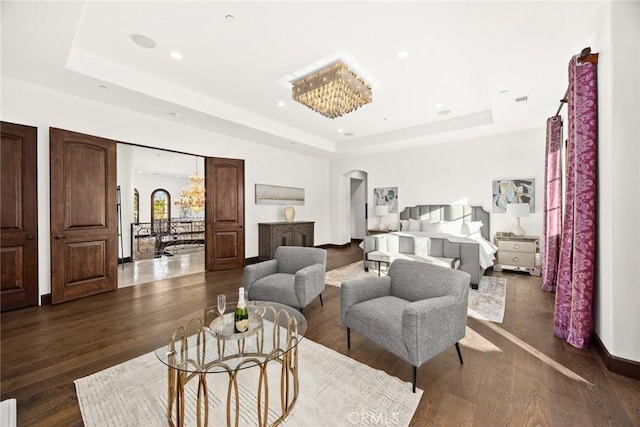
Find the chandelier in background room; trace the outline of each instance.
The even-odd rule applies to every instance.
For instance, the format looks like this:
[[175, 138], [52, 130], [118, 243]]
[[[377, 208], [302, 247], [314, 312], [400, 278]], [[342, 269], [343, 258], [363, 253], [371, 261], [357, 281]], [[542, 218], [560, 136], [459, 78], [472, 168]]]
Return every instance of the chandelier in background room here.
[[324, 116], [332, 119], [353, 111], [362, 106], [372, 102], [372, 92], [370, 87], [341, 61], [337, 61], [313, 73], [293, 82], [293, 99]]
[[203, 212], [205, 205], [205, 200], [204, 177], [200, 175], [197, 170], [197, 163], [196, 166], [196, 170], [195, 174], [189, 177], [189, 186], [181, 190], [180, 195], [175, 203], [176, 205], [180, 205], [183, 209], [194, 213]]

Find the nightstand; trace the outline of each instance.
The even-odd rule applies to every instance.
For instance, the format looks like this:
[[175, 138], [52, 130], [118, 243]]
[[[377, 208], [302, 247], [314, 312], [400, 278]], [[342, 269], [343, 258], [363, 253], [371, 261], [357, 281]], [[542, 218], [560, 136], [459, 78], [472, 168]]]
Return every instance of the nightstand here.
[[504, 269], [527, 272], [531, 275], [536, 276], [540, 276], [539, 257], [539, 246], [540, 238], [536, 236], [494, 236], [494, 244], [498, 247], [498, 251], [496, 255], [496, 261], [493, 267], [493, 271], [501, 271]]

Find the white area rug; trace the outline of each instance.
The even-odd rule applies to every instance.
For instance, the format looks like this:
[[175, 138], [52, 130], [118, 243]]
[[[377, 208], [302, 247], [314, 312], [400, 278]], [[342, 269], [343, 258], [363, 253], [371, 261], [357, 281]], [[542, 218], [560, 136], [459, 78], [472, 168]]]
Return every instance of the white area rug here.
[[[310, 340], [303, 339], [299, 345], [300, 393], [294, 409], [283, 425], [292, 426], [349, 426], [366, 424], [372, 420], [380, 420], [400, 426], [408, 426], [423, 393], [420, 389], [414, 394], [410, 383], [402, 381], [381, 371], [376, 370]], [[167, 425], [166, 413], [167, 403], [167, 369], [152, 352], [75, 381], [79, 404], [85, 426], [156, 426]], [[209, 425], [225, 425], [226, 374], [209, 374], [207, 380], [210, 396]], [[242, 402], [255, 396], [257, 385], [256, 369], [249, 368], [242, 371], [238, 378]], [[195, 392], [193, 388], [186, 391], [186, 425], [195, 425]], [[254, 400], [250, 410], [241, 411], [240, 425], [256, 425]], [[277, 390], [277, 382], [269, 375], [270, 389]], [[270, 406], [279, 405], [279, 399], [271, 399]], [[279, 368], [269, 370], [275, 374]]]
[[[478, 286], [478, 290], [470, 289], [469, 298], [469, 305], [468, 316], [484, 320], [487, 320], [499, 323], [503, 321], [505, 307], [506, 291], [506, 279], [501, 277], [489, 276], [483, 276]], [[327, 271], [325, 280], [327, 285], [340, 287], [343, 282], [350, 279], [369, 277], [378, 275], [377, 269], [369, 269], [368, 273], [364, 271], [362, 260], [328, 272]]]

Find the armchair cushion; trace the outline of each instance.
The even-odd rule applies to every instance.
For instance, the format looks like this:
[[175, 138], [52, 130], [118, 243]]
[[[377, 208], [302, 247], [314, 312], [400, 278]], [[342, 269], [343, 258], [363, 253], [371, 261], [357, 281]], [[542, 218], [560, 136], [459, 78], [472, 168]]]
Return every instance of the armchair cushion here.
[[278, 261], [274, 259], [246, 266], [244, 270], [244, 286], [246, 291], [248, 291], [252, 284], [258, 280], [266, 276], [277, 273], [278, 269]]
[[259, 279], [252, 285], [250, 292], [250, 299], [261, 301], [274, 301], [294, 307], [300, 307], [299, 302], [295, 292], [292, 292], [295, 284], [295, 275], [284, 273], [275, 273]]
[[374, 277], [358, 279], [353, 279], [342, 283], [341, 288], [341, 317], [344, 324], [345, 322], [344, 316], [348, 308], [362, 302], [376, 298], [390, 295], [390, 291], [391, 279], [387, 276]]
[[384, 296], [377, 298], [373, 298], [355, 305], [346, 314], [346, 322], [352, 328], [393, 353], [404, 359], [408, 358], [407, 348], [404, 342], [402, 331], [403, 327], [403, 310], [410, 302], [393, 296]]

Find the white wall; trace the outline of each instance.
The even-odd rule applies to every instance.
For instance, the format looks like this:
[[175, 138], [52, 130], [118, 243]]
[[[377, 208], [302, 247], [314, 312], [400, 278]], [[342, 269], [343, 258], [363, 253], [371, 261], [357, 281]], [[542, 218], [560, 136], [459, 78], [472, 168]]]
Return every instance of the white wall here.
[[[119, 257], [125, 259], [131, 256], [131, 228], [130, 224], [133, 222], [134, 214], [133, 198], [134, 190], [133, 162], [131, 146], [122, 144], [118, 144], [117, 149], [117, 184], [120, 188], [120, 215], [121, 225], [122, 243], [122, 247], [118, 251]], [[117, 245], [120, 245], [120, 240]]]
[[640, 226], [638, 222], [640, 215], [640, 101], [640, 2], [614, 2], [609, 5], [608, 16], [602, 17], [606, 24], [603, 32], [600, 36], [601, 46], [593, 47], [595, 52], [599, 52], [598, 75], [598, 115], [599, 119], [598, 150], [598, 238], [596, 300], [596, 332], [611, 355], [629, 360], [640, 361], [640, 249]]
[[[535, 213], [520, 222], [528, 235], [541, 235], [542, 224], [545, 128], [535, 129], [441, 144], [377, 155], [332, 161], [330, 174], [332, 185], [331, 205], [332, 223], [340, 226], [332, 227], [331, 238], [333, 243], [346, 243], [350, 237], [349, 223], [341, 220], [344, 215], [339, 209], [346, 207], [342, 199], [349, 196], [349, 187], [345, 188], [344, 175], [355, 169], [367, 172], [368, 179], [369, 227], [375, 226], [378, 219], [373, 213], [373, 189], [380, 187], [398, 187], [399, 210], [419, 204], [434, 204], [465, 203], [484, 206], [491, 213], [492, 182], [497, 179], [535, 178]], [[514, 221], [503, 213], [492, 213], [491, 218], [491, 236], [497, 231], [510, 231]], [[397, 215], [389, 214], [384, 223], [397, 222]]]
[[283, 206], [255, 204], [255, 183], [301, 187], [305, 189], [305, 205], [296, 206], [296, 220], [315, 221], [315, 245], [329, 244], [329, 209], [326, 202], [329, 198], [328, 179], [329, 161], [273, 148], [164, 120], [40, 87], [3, 77], [1, 83], [2, 91], [0, 101], [1, 120], [25, 125], [36, 126], [38, 130], [38, 162], [39, 294], [43, 295], [51, 292], [50, 274], [49, 173], [49, 127], [55, 127], [139, 145], [176, 150], [202, 156], [245, 159], [245, 242], [245, 258], [258, 256], [258, 222], [283, 221]]

